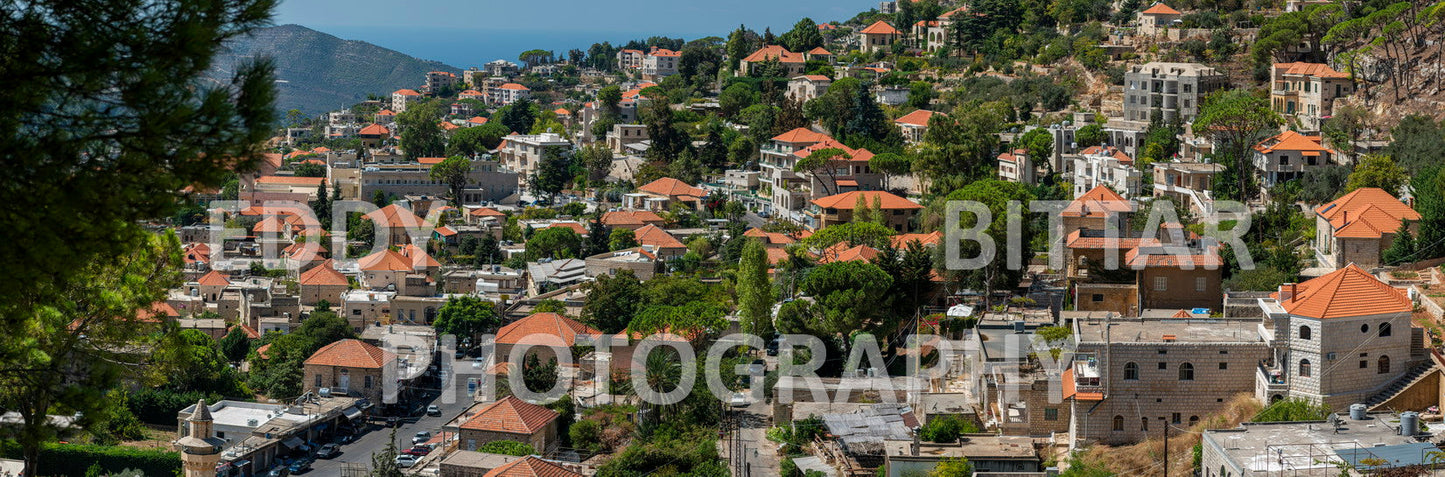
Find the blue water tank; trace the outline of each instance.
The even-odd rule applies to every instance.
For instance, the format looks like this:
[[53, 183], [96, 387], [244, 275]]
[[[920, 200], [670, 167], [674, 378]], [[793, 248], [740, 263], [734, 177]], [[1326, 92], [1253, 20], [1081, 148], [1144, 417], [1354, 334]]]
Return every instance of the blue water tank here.
[[1400, 413], [1400, 424], [1399, 433], [1403, 436], [1413, 436], [1419, 432], [1419, 418], [1418, 413], [1410, 411]]
[[1366, 411], [1367, 407], [1363, 404], [1352, 404], [1349, 409], [1350, 415], [1350, 419], [1355, 420], [1366, 420]]

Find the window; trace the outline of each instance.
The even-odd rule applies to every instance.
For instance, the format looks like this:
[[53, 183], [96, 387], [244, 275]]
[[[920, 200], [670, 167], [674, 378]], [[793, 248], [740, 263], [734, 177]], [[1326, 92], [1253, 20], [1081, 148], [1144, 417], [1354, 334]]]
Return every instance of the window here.
[[1194, 378], [1194, 368], [1191, 363], [1182, 363], [1179, 367], [1179, 380], [1184, 381], [1192, 381]]
[[1361, 324], [1360, 329], [1361, 333], [1368, 333], [1369, 329], [1369, 325], [1367, 324]]
[[1199, 419], [1200, 418], [1196, 415], [1191, 415], [1188, 422], [1190, 426], [1193, 426], [1198, 423]]
[[1148, 431], [1148, 425], [1149, 419], [1146, 417], [1142, 418], [1141, 419], [1141, 426], [1140, 430], [1146, 432]]
[[1124, 423], [1124, 419], [1122, 415], [1117, 415], [1113, 417], [1112, 426], [1112, 430], [1117, 432], [1119, 431], [1123, 431]]
[[1218, 368], [1220, 370], [1227, 370], [1228, 368], [1228, 363], [1226, 362], [1220, 362]]
[[315, 377], [314, 381], [315, 383], [315, 387], [319, 387], [318, 388], [322, 386], [322, 375], [318, 374]]
[[1163, 291], [1167, 290], [1167, 277], [1161, 277], [1154, 277], [1153, 284], [1154, 290], [1159, 291]]
[[372, 388], [372, 376], [365, 376], [364, 379], [364, 389], [368, 389]]
[[1392, 331], [1391, 324], [1387, 322], [1380, 324], [1377, 329], [1379, 337], [1388, 337], [1392, 335]]
[[1299, 364], [1299, 375], [1302, 377], [1311, 377], [1311, 365], [1308, 359], [1302, 359]]
[[1167, 370], [1167, 363], [1163, 362], [1159, 362], [1158, 365], [1158, 369], [1161, 370]]
[[1298, 333], [1298, 338], [1302, 340], [1311, 340], [1311, 328], [1307, 326], [1300, 326]]
[[1195, 288], [1196, 292], [1205, 292], [1207, 288], [1207, 281], [1206, 277], [1196, 277], [1195, 282]]
[[1378, 359], [1377, 370], [1377, 374], [1385, 374], [1390, 372], [1390, 361], [1388, 356], [1382, 356]]
[[1181, 422], [1181, 414], [1176, 412], [1177, 413], [1172, 413], [1171, 418], [1171, 422], [1174, 424], [1180, 424]]
[[1136, 363], [1130, 362], [1125, 364], [1124, 369], [1124, 380], [1135, 380], [1139, 379], [1138, 367]]
[[1058, 408], [1045, 408], [1044, 413], [1044, 419], [1047, 421], [1056, 421], [1058, 418]]
[[1100, 302], [1104, 301], [1104, 298], [1103, 294], [1093, 294], [1091, 298], [1093, 302]]

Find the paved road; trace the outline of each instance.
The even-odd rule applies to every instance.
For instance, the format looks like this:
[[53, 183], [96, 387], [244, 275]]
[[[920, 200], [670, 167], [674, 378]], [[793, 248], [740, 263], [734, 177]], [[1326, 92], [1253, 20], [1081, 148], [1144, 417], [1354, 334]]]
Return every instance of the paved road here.
[[[375, 425], [355, 441], [342, 447], [342, 454], [333, 459], [320, 459], [313, 464], [314, 470], [301, 475], [324, 477], [341, 476], [346, 463], [364, 463], [369, 469], [373, 454], [383, 453], [391, 436], [391, 429]], [[427, 431], [436, 436], [447, 422], [459, 415], [472, 404], [471, 400], [464, 393], [465, 382], [462, 381], [463, 392], [458, 395], [457, 402], [450, 404], [444, 403], [434, 395], [421, 403], [422, 409], [427, 405], [434, 404], [441, 408], [441, 416], [430, 416], [422, 415], [404, 418], [400, 427], [396, 429], [395, 437], [398, 452], [411, 447], [411, 439], [418, 431]]]

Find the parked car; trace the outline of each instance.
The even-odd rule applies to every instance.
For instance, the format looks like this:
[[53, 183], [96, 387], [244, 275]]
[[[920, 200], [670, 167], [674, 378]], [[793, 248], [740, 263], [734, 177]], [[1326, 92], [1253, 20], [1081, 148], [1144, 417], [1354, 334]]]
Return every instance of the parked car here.
[[733, 407], [745, 407], [749, 405], [747, 397], [744, 393], [740, 392], [734, 392], [731, 397], [729, 403]]
[[439, 416], [442, 414], [439, 406], [435, 405], [428, 405], [426, 409], [426, 414], [430, 416]]
[[321, 446], [317, 453], [317, 457], [325, 459], [330, 459], [335, 457], [341, 453], [339, 445], [333, 443], [329, 444], [325, 444]]
[[311, 461], [308, 459], [300, 459], [290, 464], [288, 468], [289, 472], [294, 473], [301, 473], [307, 471], [311, 469]]
[[430, 446], [420, 445], [416, 445], [401, 452], [402, 454], [407, 455], [419, 457], [429, 454], [432, 450]]
[[398, 467], [403, 468], [409, 468], [415, 465], [418, 461], [417, 457], [410, 455], [398, 455], [395, 459], [395, 463]]
[[418, 431], [412, 439], [412, 444], [420, 444], [425, 442], [431, 439], [431, 435], [429, 431]]
[[266, 475], [266, 477], [286, 477], [290, 475], [290, 472], [288, 468], [284, 466], [280, 466], [269, 471]]
[[387, 417], [387, 427], [395, 428], [399, 426], [399, 419], [396, 417]]

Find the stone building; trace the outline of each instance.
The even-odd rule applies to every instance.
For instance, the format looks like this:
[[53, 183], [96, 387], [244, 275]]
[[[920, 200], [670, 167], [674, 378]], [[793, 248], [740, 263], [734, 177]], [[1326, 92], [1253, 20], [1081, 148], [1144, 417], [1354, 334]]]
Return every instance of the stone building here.
[[459, 427], [460, 449], [474, 451], [488, 443], [503, 440], [520, 442], [530, 445], [539, 453], [548, 453], [558, 445], [557, 412], [542, 406], [526, 402], [514, 396], [508, 396], [497, 401], [475, 405], [457, 419], [463, 421]]
[[396, 355], [390, 352], [356, 339], [344, 339], [321, 348], [303, 363], [303, 385], [306, 392], [319, 393], [320, 389], [327, 388], [329, 394], [368, 398], [373, 403], [382, 403], [384, 377], [388, 375], [395, 376]]
[[1125, 75], [1125, 100], [1123, 106], [1126, 121], [1150, 121], [1154, 112], [1160, 112], [1160, 118], [1166, 121], [1178, 120], [1182, 122], [1192, 121], [1199, 111], [1202, 101], [1209, 93], [1227, 86], [1227, 76], [1213, 68], [1198, 63], [1180, 63], [1153, 62], [1131, 67]]
[[1419, 213], [1403, 202], [1379, 188], [1360, 188], [1330, 202], [1315, 208], [1317, 230], [1314, 248], [1321, 265], [1338, 268], [1353, 263], [1365, 268], [1375, 268], [1383, 263], [1382, 253], [1389, 248], [1402, 225], [1413, 233], [1418, 231]]
[[1112, 445], [1130, 443], [1161, 434], [1167, 425], [1186, 427], [1222, 410], [1228, 400], [1237, 394], [1253, 392], [1258, 363], [1268, 355], [1268, 343], [1258, 334], [1259, 320], [1135, 319], [1109, 319], [1087, 318], [1074, 322], [1078, 348], [1071, 367], [1063, 372], [1063, 397], [1071, 402], [1075, 439]]

